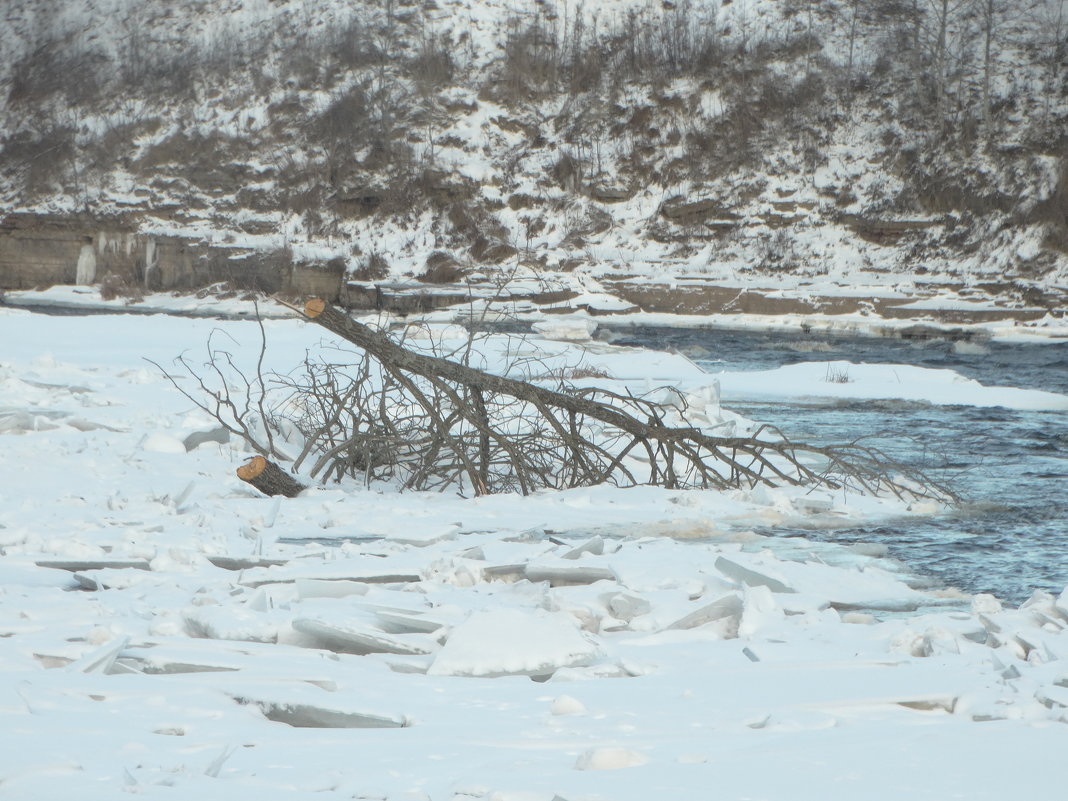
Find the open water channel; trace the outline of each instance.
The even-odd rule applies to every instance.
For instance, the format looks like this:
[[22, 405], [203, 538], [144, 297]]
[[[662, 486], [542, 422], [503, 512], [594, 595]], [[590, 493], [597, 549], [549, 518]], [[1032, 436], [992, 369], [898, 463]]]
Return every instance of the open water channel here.
[[[1036, 589], [1059, 593], [1068, 585], [1068, 412], [1019, 412], [998, 407], [938, 406], [918, 403], [865, 401], [822, 404], [729, 402], [723, 405], [752, 419], [772, 423], [792, 439], [820, 443], [847, 442], [862, 436], [879, 437], [873, 443], [902, 462], [930, 467], [966, 498], [962, 508], [948, 515], [830, 531], [777, 529], [775, 534], [848, 542], [878, 542], [888, 545], [891, 555], [943, 586], [955, 586], [970, 592], [990, 592], [1005, 600], [1020, 603]], [[904, 364], [957, 371], [984, 384], [1044, 390], [1068, 394], [1068, 344], [955, 343], [943, 340], [907, 341], [895, 339], [641, 327], [612, 329], [609, 336], [614, 343], [678, 350], [710, 372], [770, 369], [799, 362], [847, 360], [856, 363]]]

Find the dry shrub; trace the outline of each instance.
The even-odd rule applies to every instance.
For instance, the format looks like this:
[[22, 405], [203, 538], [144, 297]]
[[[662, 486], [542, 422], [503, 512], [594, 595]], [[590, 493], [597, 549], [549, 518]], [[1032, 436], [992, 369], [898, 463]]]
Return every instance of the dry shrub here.
[[458, 282], [466, 273], [463, 269], [450, 254], [440, 251], [435, 251], [427, 258], [425, 272], [416, 277], [422, 282], [434, 284], [450, 284]]
[[75, 132], [74, 127], [53, 123], [36, 132], [22, 131], [4, 139], [0, 151], [0, 164], [6, 169], [21, 170], [22, 185], [31, 197], [51, 191], [54, 183], [61, 181], [70, 168], [76, 155]]
[[1050, 196], [1036, 207], [1035, 212], [1037, 218], [1045, 224], [1045, 237], [1043, 243], [1047, 248], [1068, 254], [1068, 157], [1062, 156], [1061, 160], [1059, 180]]
[[128, 304], [138, 303], [144, 301], [144, 292], [141, 286], [127, 278], [113, 273], [107, 273], [100, 284], [100, 296], [102, 300], [109, 301], [121, 298]]
[[363, 281], [376, 281], [385, 279], [390, 274], [390, 266], [387, 260], [380, 254], [376, 252], [372, 252], [366, 258], [362, 260], [351, 276], [354, 280]]

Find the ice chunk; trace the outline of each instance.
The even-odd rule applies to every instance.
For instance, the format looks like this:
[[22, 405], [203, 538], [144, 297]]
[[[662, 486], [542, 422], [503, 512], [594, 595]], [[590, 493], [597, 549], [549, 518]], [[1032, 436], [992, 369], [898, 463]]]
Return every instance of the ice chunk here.
[[927, 657], [960, 653], [960, 646], [956, 637], [949, 631], [942, 627], [932, 626], [925, 630], [922, 638], [921, 655]]
[[105, 569], [127, 569], [150, 570], [150, 563], [143, 559], [80, 559], [76, 560], [64, 559], [44, 559], [35, 561], [36, 566], [64, 570], [75, 573], [82, 573], [86, 571]]
[[1029, 598], [1020, 605], [1020, 609], [1036, 608], [1045, 611], [1053, 607], [1056, 602], [1052, 594], [1042, 590], [1036, 589]]
[[759, 572], [746, 567], [730, 559], [720, 556], [715, 563], [716, 569], [725, 576], [733, 580], [741, 582], [749, 586], [765, 586], [773, 592], [792, 593], [796, 591], [787, 585], [780, 579], [770, 575], [766, 572]]
[[239, 703], [256, 705], [269, 720], [300, 728], [399, 728], [408, 725], [407, 719], [400, 715], [384, 715], [340, 710], [306, 703], [288, 703], [280, 701], [258, 700], [241, 697], [234, 697]]
[[483, 568], [482, 573], [483, 577], [488, 581], [493, 581], [495, 580], [510, 583], [520, 580], [525, 576], [525, 565], [521, 563], [512, 563], [508, 564], [495, 565]]
[[568, 614], [534, 612], [517, 609], [494, 609], [475, 613], [453, 630], [447, 642], [435, 659], [428, 672], [435, 675], [447, 675], [492, 677], [510, 675], [545, 676], [562, 667], [588, 665], [601, 656], [601, 651], [596, 642], [581, 632]]
[[392, 569], [388, 564], [372, 566], [366, 563], [348, 564], [341, 560], [321, 564], [318, 568], [307, 565], [298, 565], [292, 562], [279, 566], [267, 568], [251, 568], [239, 583], [243, 586], [254, 588], [273, 583], [292, 583], [305, 579], [332, 580], [343, 580], [373, 584], [409, 583], [420, 581], [422, 577], [418, 572]]
[[382, 608], [373, 608], [373, 613], [384, 623], [384, 628], [392, 633], [434, 633], [446, 625], [447, 621], [437, 616], [414, 611]]
[[117, 657], [129, 643], [129, 636], [124, 636], [106, 643], [65, 667], [68, 671], [75, 672], [104, 674], [109, 672], [114, 664]]
[[600, 599], [613, 616], [621, 621], [628, 622], [636, 617], [651, 613], [652, 605], [643, 598], [623, 592], [614, 592], [601, 595]]
[[459, 524], [451, 524], [444, 526], [433, 526], [428, 528], [410, 527], [403, 531], [393, 531], [386, 536], [390, 541], [419, 547], [423, 547], [444, 541], [454, 539], [457, 535], [461, 528]]
[[548, 340], [572, 341], [581, 342], [590, 340], [597, 327], [597, 323], [587, 318], [579, 317], [549, 319], [532, 323], [532, 329]]
[[1035, 696], [1037, 700], [1048, 708], [1053, 708], [1058, 707], [1063, 708], [1068, 707], [1068, 689], [1060, 686], [1055, 683], [1055, 685], [1043, 687], [1036, 691]]
[[576, 565], [560, 565], [549, 563], [527, 564], [525, 571], [526, 578], [533, 582], [548, 581], [552, 587], [570, 585], [591, 584], [601, 580], [618, 581], [617, 575], [609, 568], [586, 564]]
[[419, 655], [432, 653], [436, 645], [433, 641], [420, 635], [388, 634], [382, 630], [367, 626], [333, 623], [307, 618], [298, 618], [292, 621], [292, 626], [295, 630], [312, 637], [331, 650], [357, 654], [382, 653], [409, 655]]
[[741, 598], [735, 593], [730, 593], [714, 601], [704, 605], [680, 618], [668, 626], [669, 629], [689, 629], [698, 627], [714, 621], [726, 621], [725, 637], [734, 637], [738, 631], [739, 620], [743, 612], [743, 606]]
[[633, 767], [647, 764], [649, 760], [644, 754], [630, 749], [615, 747], [602, 747], [588, 750], [581, 755], [576, 762], [575, 768], [579, 770], [612, 770]]
[[989, 615], [999, 613], [1003, 611], [1003, 607], [999, 599], [991, 594], [985, 593], [979, 593], [973, 597], [971, 604], [971, 610], [974, 615]]
[[784, 612], [777, 604], [770, 588], [766, 586], [758, 585], [756, 586], [747, 586], [744, 591], [744, 607], [738, 627], [738, 635], [742, 637], [749, 637], [769, 624], [783, 620]]
[[255, 642], [272, 643], [277, 641], [278, 628], [276, 624], [263, 616], [237, 608], [202, 607], [188, 612], [183, 617], [186, 631], [190, 636], [207, 639], [232, 640]]
[[286, 564], [286, 560], [255, 557], [233, 557], [221, 555], [210, 555], [206, 557], [210, 563], [219, 568], [231, 571], [239, 571], [259, 567], [265, 567], [280, 566]]
[[299, 578], [294, 581], [298, 595], [301, 599], [320, 598], [340, 598], [355, 595], [366, 595], [369, 590], [369, 584], [360, 581], [340, 579], [321, 579]]
[[1068, 587], [1066, 587], [1054, 601], [1054, 607], [1061, 617], [1068, 621]]
[[597, 535], [587, 541], [563, 554], [561, 558], [568, 559], [578, 559], [584, 554], [602, 555], [604, 552], [604, 540], [601, 536]]
[[551, 714], [555, 716], [572, 715], [580, 715], [585, 714], [587, 710], [584, 704], [579, 700], [567, 695], [562, 695], [553, 699], [550, 708]]

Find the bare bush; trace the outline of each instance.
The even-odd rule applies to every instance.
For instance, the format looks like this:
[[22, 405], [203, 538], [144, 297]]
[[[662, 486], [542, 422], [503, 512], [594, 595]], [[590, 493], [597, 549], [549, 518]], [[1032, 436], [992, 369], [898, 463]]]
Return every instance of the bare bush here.
[[363, 281], [377, 281], [382, 280], [388, 277], [390, 272], [390, 267], [388, 262], [384, 256], [377, 252], [372, 252], [366, 258], [361, 260], [357, 268], [353, 272], [351, 276], [354, 280]]
[[427, 256], [425, 272], [416, 277], [421, 281], [434, 284], [454, 284], [464, 276], [464, 270], [450, 254], [442, 251], [436, 251]]
[[8, 104], [39, 104], [54, 95], [62, 95], [68, 106], [91, 103], [102, 95], [109, 80], [112, 65], [106, 54], [89, 46], [70, 47], [58, 39], [46, 39], [28, 54], [18, 60], [13, 66], [8, 94]]
[[4, 163], [20, 174], [22, 186], [31, 197], [54, 190], [54, 184], [61, 181], [65, 174], [69, 173], [77, 153], [75, 128], [68, 124], [53, 122], [36, 132], [22, 131], [4, 139], [0, 155]]
[[128, 304], [138, 303], [143, 301], [145, 297], [143, 287], [127, 278], [113, 273], [106, 274], [100, 284], [100, 296], [102, 300], [109, 301], [121, 298]]

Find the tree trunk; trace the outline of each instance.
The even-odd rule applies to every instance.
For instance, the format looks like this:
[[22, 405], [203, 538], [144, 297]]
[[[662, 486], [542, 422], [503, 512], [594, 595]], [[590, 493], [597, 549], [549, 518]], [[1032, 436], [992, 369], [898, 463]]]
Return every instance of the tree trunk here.
[[281, 495], [287, 497], [295, 497], [306, 487], [286, 472], [276, 464], [267, 460], [262, 456], [258, 455], [253, 457], [236, 471], [239, 478], [266, 495], [271, 496]]

